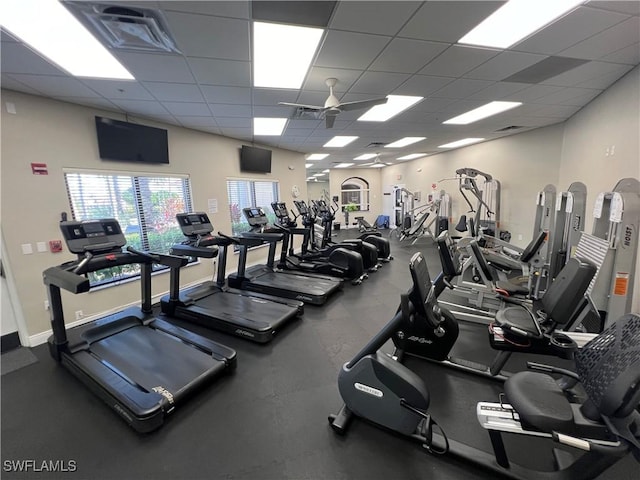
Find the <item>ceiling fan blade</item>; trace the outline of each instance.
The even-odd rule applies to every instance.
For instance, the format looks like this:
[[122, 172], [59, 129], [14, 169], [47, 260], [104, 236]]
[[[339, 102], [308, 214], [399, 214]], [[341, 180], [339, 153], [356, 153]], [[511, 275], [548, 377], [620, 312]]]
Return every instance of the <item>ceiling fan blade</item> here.
[[308, 109], [314, 110], [321, 111], [325, 110], [325, 107], [321, 106], [316, 106], [310, 105], [300, 104], [285, 102], [277, 102], [281, 105], [290, 106]]
[[327, 115], [325, 118], [326, 124], [326, 129], [333, 128], [335, 121], [336, 116], [334, 115]]
[[348, 102], [342, 103], [337, 106], [340, 110], [345, 111], [370, 108], [374, 106], [384, 104], [387, 102], [387, 98], [385, 97], [383, 98], [366, 100], [360, 101]]

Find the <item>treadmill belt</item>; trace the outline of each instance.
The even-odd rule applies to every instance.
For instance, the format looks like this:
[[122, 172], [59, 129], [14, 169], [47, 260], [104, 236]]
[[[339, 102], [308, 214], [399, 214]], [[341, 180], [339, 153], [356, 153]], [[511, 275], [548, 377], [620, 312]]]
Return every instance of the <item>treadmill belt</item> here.
[[252, 283], [259, 285], [297, 292], [309, 295], [321, 296], [330, 293], [339, 288], [340, 283], [316, 278], [308, 277], [301, 275], [282, 273], [270, 272], [266, 272], [252, 279]]
[[210, 355], [190, 346], [175, 338], [149, 327], [141, 326], [131, 328], [94, 343], [90, 346], [90, 351], [102, 360], [145, 389], [150, 390], [156, 387], [163, 387], [176, 396], [192, 383], [203, 375], [224, 370], [225, 366], [224, 362], [213, 359]]
[[273, 302], [253, 297], [229, 293], [218, 292], [198, 300], [193, 306], [195, 310], [200, 310], [202, 314], [215, 318], [247, 326], [248, 328], [269, 330], [283, 323], [297, 315], [297, 308], [285, 304]]

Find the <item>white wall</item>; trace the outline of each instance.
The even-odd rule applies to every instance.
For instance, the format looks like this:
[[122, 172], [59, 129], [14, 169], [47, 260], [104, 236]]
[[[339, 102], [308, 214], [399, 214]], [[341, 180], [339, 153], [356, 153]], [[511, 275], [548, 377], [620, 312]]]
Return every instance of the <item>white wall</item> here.
[[330, 186], [329, 181], [322, 181], [314, 182], [316, 181], [307, 182], [307, 197], [300, 197], [302, 198], [306, 198], [306, 204], [310, 205], [311, 200], [317, 200], [322, 198], [324, 191], [329, 192]]
[[[293, 184], [300, 188], [302, 198], [306, 198], [306, 175], [303, 154], [273, 148], [272, 173], [246, 175], [239, 172], [239, 148], [243, 142], [183, 128], [139, 120], [137, 122], [168, 129], [170, 165], [145, 165], [101, 161], [98, 156], [94, 116], [100, 115], [123, 120], [122, 115], [15, 92], [2, 90], [2, 99], [16, 104], [17, 115], [7, 114], [2, 108], [2, 221], [7, 256], [2, 260], [9, 262], [14, 276], [18, 300], [25, 319], [28, 335], [32, 337], [49, 329], [49, 317], [43, 306], [46, 295], [41, 272], [48, 267], [73, 258], [68, 252], [55, 254], [49, 252], [22, 255], [21, 244], [38, 242], [61, 238], [58, 226], [61, 211], [70, 211], [63, 176], [63, 167], [120, 171], [190, 174], [194, 209], [208, 211], [208, 199], [218, 199], [219, 212], [210, 216], [216, 230], [227, 232], [231, 230], [226, 189], [226, 178], [250, 178], [278, 180], [282, 197], [288, 200]], [[122, 305], [139, 301], [139, 282], [133, 282], [80, 295], [63, 294], [67, 322], [74, 319], [73, 311], [82, 310], [86, 316], [101, 313]], [[183, 285], [212, 276], [211, 262], [201, 264], [185, 268], [182, 275]], [[168, 290], [168, 273], [154, 277], [153, 294], [157, 295]], [[30, 162], [47, 163], [49, 175], [32, 175]], [[261, 261], [267, 253], [265, 248], [250, 252], [249, 263]], [[228, 265], [230, 272], [236, 268], [237, 256], [229, 252]]]

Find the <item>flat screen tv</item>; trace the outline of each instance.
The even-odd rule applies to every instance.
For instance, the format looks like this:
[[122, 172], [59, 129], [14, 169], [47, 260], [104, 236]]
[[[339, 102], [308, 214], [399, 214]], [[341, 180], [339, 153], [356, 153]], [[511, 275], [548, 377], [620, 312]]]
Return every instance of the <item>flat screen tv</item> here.
[[129, 162], [165, 164], [169, 163], [167, 130], [96, 116], [95, 119], [100, 159]]
[[265, 173], [271, 173], [271, 161], [272, 151], [270, 150], [244, 145], [242, 145], [240, 153], [240, 169], [242, 172]]

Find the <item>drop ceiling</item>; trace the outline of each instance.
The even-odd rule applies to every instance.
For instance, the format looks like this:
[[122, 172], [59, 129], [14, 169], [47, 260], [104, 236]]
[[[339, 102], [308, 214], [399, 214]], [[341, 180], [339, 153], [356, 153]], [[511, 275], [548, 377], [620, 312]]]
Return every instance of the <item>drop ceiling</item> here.
[[[133, 116], [225, 136], [248, 142], [306, 153], [331, 153], [326, 159], [315, 162], [310, 174], [365, 153], [379, 153], [383, 162], [398, 163], [397, 157], [417, 152], [432, 153], [444, 150], [437, 146], [467, 137], [493, 139], [565, 121], [640, 62], [640, 1], [587, 1], [550, 25], [506, 50], [467, 47], [456, 44], [457, 40], [502, 5], [502, 1], [426, 1], [259, 2], [259, 7], [244, 1], [184, 1], [106, 2], [102, 3], [161, 10], [181, 54], [112, 51], [136, 78], [135, 82], [75, 78], [45, 60], [7, 32], [2, 30], [1, 87]], [[252, 88], [251, 21], [256, 18], [329, 24], [301, 90]], [[426, 97], [418, 105], [386, 122], [359, 122], [360, 111], [340, 113], [333, 129], [326, 129], [323, 120], [294, 118], [295, 108], [278, 105], [278, 101], [322, 105], [329, 93], [323, 81], [330, 76], [339, 79], [334, 93], [344, 103], [389, 95], [417, 95]], [[493, 100], [522, 101], [523, 106], [466, 126], [441, 124], [446, 120]], [[288, 125], [281, 136], [253, 136], [252, 117], [289, 117]], [[400, 149], [367, 146], [392, 142], [406, 136], [428, 137], [422, 142]], [[360, 137], [345, 148], [331, 149], [322, 146], [335, 135], [354, 135]]]

